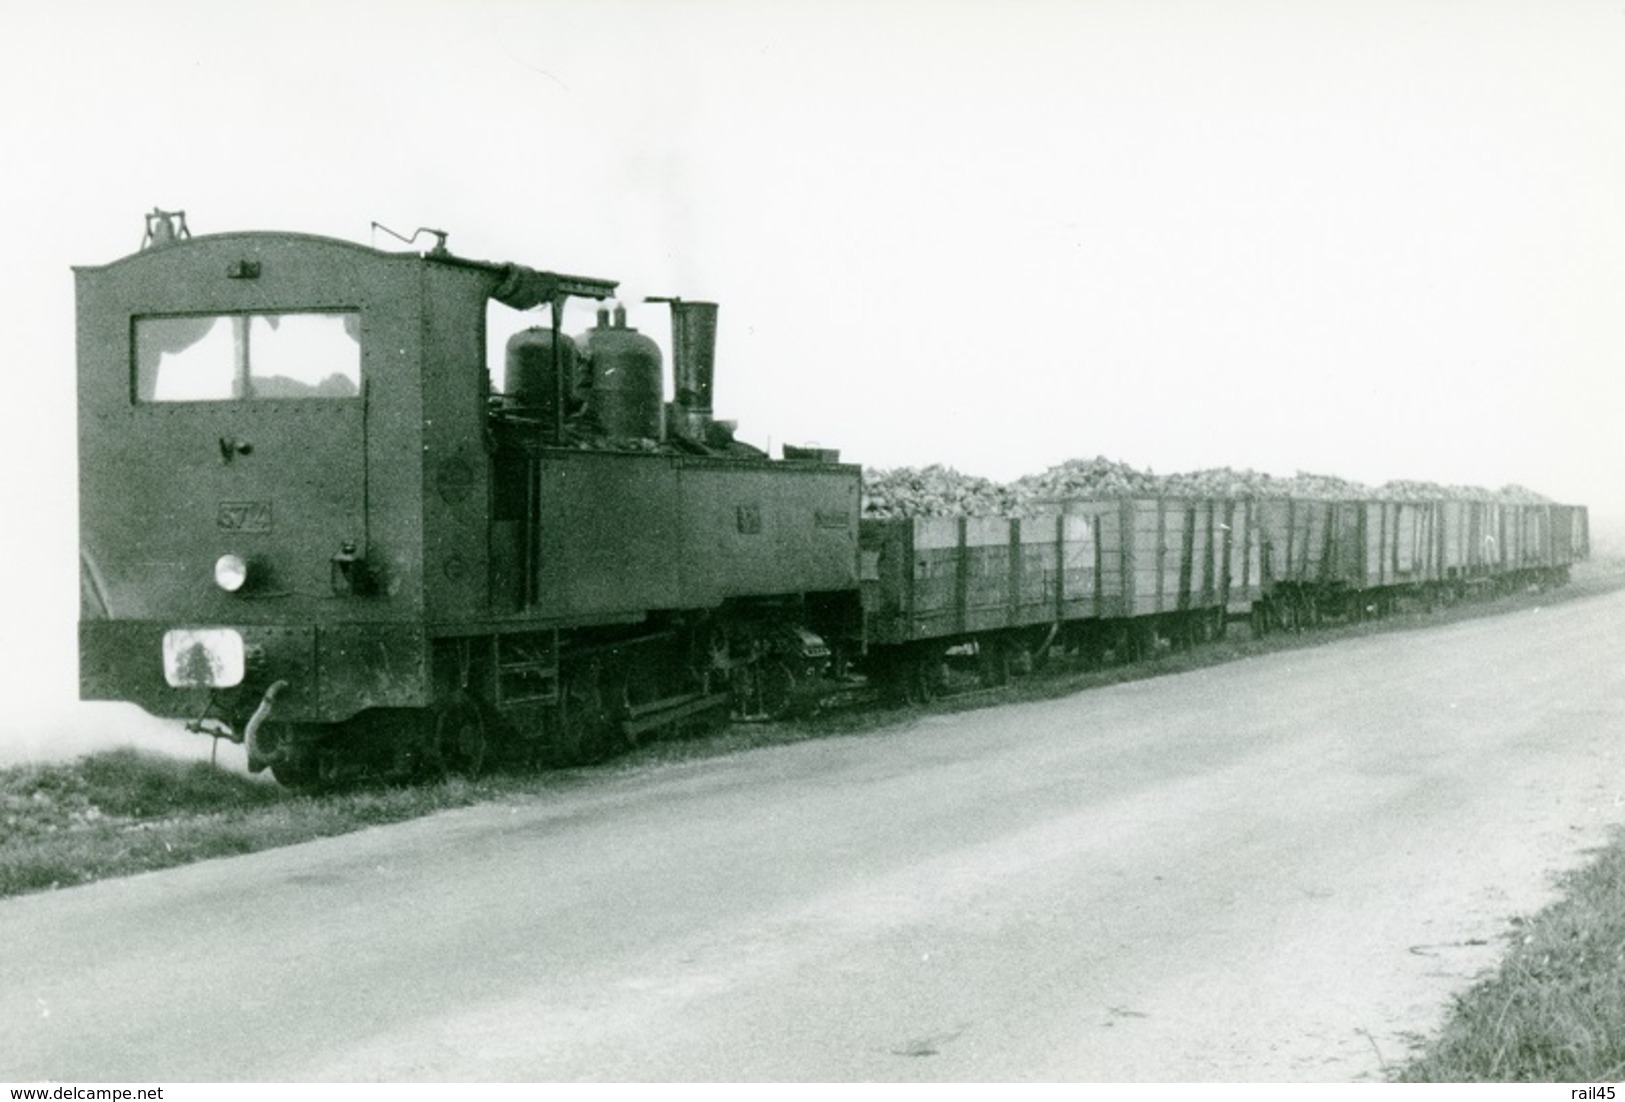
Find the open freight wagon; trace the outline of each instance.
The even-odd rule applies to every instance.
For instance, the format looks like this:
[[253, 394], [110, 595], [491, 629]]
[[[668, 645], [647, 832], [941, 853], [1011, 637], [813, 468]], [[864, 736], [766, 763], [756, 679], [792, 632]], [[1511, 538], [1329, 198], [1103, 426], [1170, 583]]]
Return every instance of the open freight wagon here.
[[969, 648], [979, 656], [986, 676], [994, 681], [1054, 648], [1141, 658], [1160, 645], [1207, 639], [1223, 631], [1229, 615], [1248, 615], [1263, 583], [1250, 501], [1223, 499], [1141, 498], [1047, 503], [1041, 514], [1022, 517], [923, 517], [863, 521], [861, 528], [866, 643], [878, 656], [876, 669], [917, 696], [930, 696], [947, 647]]
[[1256, 621], [1260, 627], [1302, 628], [1327, 617], [1360, 619], [1369, 614], [1386, 614], [1405, 601], [1454, 601], [1480, 589], [1495, 592], [1566, 583], [1571, 565], [1589, 554], [1588, 515], [1584, 506], [1475, 500], [1396, 501], [1336, 501], [1267, 498], [1258, 502], [1258, 534], [1264, 573], [1263, 593]]
[[1467, 501], [1334, 501], [1276, 498], [1141, 497], [1043, 502], [1025, 517], [978, 516], [865, 519], [860, 528], [865, 635], [872, 670], [917, 698], [930, 696], [945, 681], [944, 659], [952, 651], [975, 660], [984, 678], [997, 684], [1014, 669], [1059, 648], [1093, 658], [1131, 660], [1222, 634], [1230, 621], [1249, 620], [1256, 635], [1277, 628], [1301, 629], [1327, 618], [1354, 619], [1387, 612], [1409, 598], [1429, 604], [1485, 588], [1496, 592], [1566, 581], [1569, 567], [1588, 553], [1588, 519], [1584, 506]]

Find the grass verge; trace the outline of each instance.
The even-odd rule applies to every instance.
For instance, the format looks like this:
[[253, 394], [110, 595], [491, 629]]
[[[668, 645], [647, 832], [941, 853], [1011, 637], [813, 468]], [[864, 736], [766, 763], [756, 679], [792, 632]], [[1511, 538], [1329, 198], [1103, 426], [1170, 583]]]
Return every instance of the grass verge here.
[[498, 777], [471, 782], [458, 778], [421, 786], [362, 789], [318, 795], [299, 795], [283, 790], [270, 781], [222, 771], [204, 762], [183, 762], [126, 748], [87, 755], [71, 763], [21, 766], [0, 770], [0, 896], [23, 894], [293, 844], [496, 799], [520, 790], [533, 792], [563, 783], [562, 777]]
[[1510, 949], [1495, 974], [1457, 998], [1445, 1028], [1416, 1058], [1390, 1075], [1397, 1082], [1516, 1082], [1611, 1083], [1625, 1077], [1625, 832], [1619, 832], [1588, 866], [1565, 877], [1562, 898], [1530, 920], [1514, 920]]

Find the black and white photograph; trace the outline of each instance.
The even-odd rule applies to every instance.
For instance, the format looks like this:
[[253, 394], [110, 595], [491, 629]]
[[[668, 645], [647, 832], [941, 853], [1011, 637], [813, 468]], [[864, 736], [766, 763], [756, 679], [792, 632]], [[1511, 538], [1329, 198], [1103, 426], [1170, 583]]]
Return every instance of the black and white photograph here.
[[1303, 1085], [1540, 1084], [1527, 1097], [1612, 1099], [1625, 1074], [1625, 4], [1617, 0], [278, 0], [71, 0], [5, 6], [0, 68], [7, 356], [0, 438], [0, 1083], [14, 1100], [270, 1098], [258, 1085], [340, 1085], [365, 1097], [534, 1096], [534, 1085], [1110, 1086], [1115, 1096], [1244, 1083], [1296, 1094]]

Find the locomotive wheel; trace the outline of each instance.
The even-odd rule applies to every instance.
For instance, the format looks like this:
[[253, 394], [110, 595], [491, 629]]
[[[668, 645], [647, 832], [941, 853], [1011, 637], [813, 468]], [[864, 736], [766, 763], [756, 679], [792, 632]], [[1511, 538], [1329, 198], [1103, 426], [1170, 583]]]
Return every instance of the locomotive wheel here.
[[785, 662], [769, 660], [759, 671], [758, 682], [762, 714], [769, 720], [783, 719], [791, 710], [796, 690], [797, 680], [793, 671]]
[[488, 742], [482, 717], [475, 701], [466, 695], [461, 695], [439, 709], [436, 726], [436, 742], [444, 765], [450, 770], [470, 778], [477, 777], [485, 766], [488, 750]]
[[601, 669], [595, 661], [573, 670], [560, 701], [559, 752], [566, 763], [573, 764], [601, 759], [613, 751], [613, 732], [604, 704], [604, 697], [601, 687]]
[[275, 742], [268, 748], [273, 752], [269, 768], [277, 783], [289, 789], [306, 790], [317, 788], [322, 780], [318, 750], [314, 742], [315, 733], [321, 728], [305, 724], [285, 723], [268, 724], [269, 733], [274, 733]]
[[321, 779], [318, 758], [314, 752], [303, 752], [270, 764], [270, 771], [278, 784], [290, 789], [299, 790], [309, 790], [317, 787]]
[[737, 671], [735, 675], [733, 708], [734, 718], [749, 722], [773, 721], [784, 718], [793, 706], [796, 689], [796, 677], [794, 671], [781, 660], [765, 658]]
[[587, 723], [585, 702], [579, 699], [573, 688], [560, 698], [558, 753], [564, 764], [574, 764], [582, 760], [582, 749], [587, 740], [586, 733]]

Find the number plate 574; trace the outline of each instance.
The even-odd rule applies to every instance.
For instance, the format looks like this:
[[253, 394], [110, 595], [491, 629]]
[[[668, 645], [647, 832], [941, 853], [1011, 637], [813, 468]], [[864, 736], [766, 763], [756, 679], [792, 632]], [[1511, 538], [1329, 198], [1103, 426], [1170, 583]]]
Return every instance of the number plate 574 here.
[[268, 532], [272, 530], [272, 511], [270, 502], [221, 502], [217, 511], [217, 527], [222, 530], [238, 532]]

